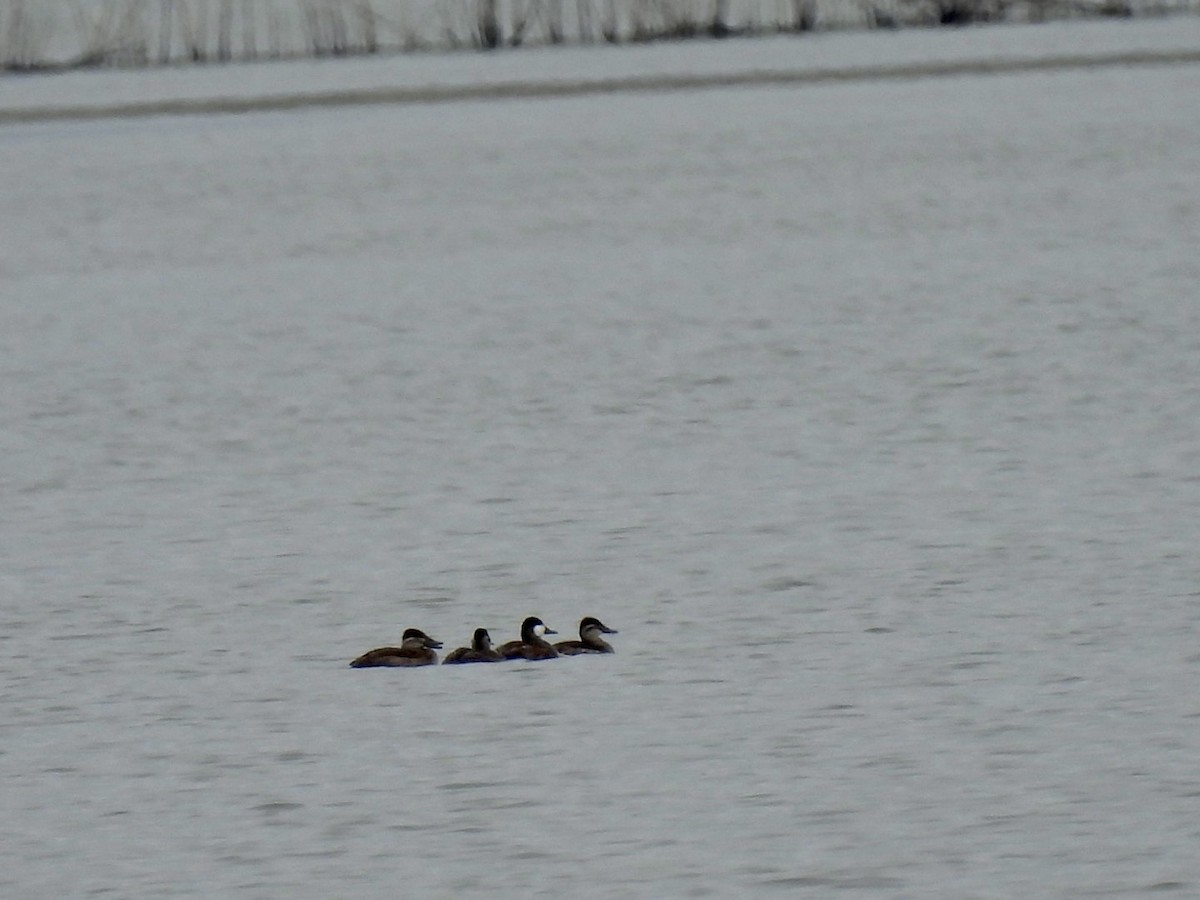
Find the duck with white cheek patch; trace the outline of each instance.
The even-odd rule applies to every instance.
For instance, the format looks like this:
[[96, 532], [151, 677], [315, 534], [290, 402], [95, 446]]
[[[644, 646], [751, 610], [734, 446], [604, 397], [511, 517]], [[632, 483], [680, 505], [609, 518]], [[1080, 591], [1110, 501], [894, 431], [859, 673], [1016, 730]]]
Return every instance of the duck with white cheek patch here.
[[521, 636], [519, 640], [509, 641], [497, 649], [507, 659], [545, 660], [558, 657], [558, 653], [552, 645], [544, 639], [544, 635], [557, 633], [545, 625], [540, 618], [531, 616], [525, 619], [521, 627]]

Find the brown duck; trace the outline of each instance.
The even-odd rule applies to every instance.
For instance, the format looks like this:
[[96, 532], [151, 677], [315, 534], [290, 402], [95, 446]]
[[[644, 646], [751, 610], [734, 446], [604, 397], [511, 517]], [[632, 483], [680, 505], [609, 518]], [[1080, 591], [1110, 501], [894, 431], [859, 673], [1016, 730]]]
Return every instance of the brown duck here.
[[435, 650], [442, 647], [442, 643], [415, 628], [407, 628], [403, 634], [400, 647], [382, 647], [368, 651], [351, 662], [350, 666], [355, 668], [370, 667], [401, 667], [434, 665], [439, 660]]
[[500, 652], [493, 648], [489, 632], [484, 628], [477, 628], [474, 632], [471, 647], [460, 647], [453, 651], [445, 657], [443, 664], [461, 664], [483, 662], [494, 662], [503, 661], [505, 658]]
[[604, 634], [617, 634], [617, 631], [606, 626], [597, 618], [588, 616], [582, 619], [579, 626], [580, 639], [560, 642], [553, 645], [556, 651], [561, 655], [573, 655], [607, 653], [614, 653], [613, 647], [600, 636]]

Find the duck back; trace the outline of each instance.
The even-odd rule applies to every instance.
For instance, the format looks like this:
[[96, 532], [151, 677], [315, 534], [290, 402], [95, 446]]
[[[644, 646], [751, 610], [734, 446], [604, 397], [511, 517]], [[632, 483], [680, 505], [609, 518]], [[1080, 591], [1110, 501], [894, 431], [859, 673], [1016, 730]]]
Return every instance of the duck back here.
[[527, 643], [518, 640], [508, 642], [500, 647], [500, 651], [505, 659], [515, 659], [538, 660], [556, 658], [558, 654], [554, 647], [545, 642], [537, 643]]
[[481, 662], [497, 662], [502, 661], [506, 658], [497, 651], [491, 648], [484, 650], [473, 648], [461, 647], [448, 654], [442, 664], [459, 664]]
[[391, 647], [375, 648], [365, 653], [351, 662], [350, 666], [355, 668], [372, 667], [404, 667], [432, 665], [437, 663], [437, 654], [431, 649], [422, 648], [413, 650], [405, 648]]
[[556, 643], [554, 647], [560, 655], [570, 656], [590, 654], [613, 653], [615, 652], [611, 646], [604, 642], [604, 647], [599, 647], [587, 644], [579, 640], [573, 640]]

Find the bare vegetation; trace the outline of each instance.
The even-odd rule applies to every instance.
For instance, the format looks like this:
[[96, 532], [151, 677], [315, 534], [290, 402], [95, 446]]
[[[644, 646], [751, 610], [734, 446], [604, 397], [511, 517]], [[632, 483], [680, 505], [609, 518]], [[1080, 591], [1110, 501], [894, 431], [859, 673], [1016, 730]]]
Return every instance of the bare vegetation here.
[[71, 67], [160, 65], [305, 56], [336, 56], [453, 48], [495, 49], [533, 44], [641, 42], [784, 32], [804, 32], [823, 28], [952, 25], [993, 21], [1040, 21], [1048, 18], [1087, 15], [1129, 15], [1200, 10], [1200, 0], [0, 0], [0, 69], [31, 70]]

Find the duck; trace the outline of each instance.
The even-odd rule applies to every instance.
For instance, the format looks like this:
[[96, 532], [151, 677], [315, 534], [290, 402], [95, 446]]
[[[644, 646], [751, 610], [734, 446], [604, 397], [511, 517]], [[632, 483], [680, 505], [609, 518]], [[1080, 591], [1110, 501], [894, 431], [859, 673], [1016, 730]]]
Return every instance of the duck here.
[[540, 618], [532, 616], [525, 619], [521, 626], [521, 639], [507, 642], [497, 649], [507, 659], [543, 660], [557, 657], [558, 653], [551, 644], [544, 639], [544, 635], [558, 633], [547, 626]]
[[355, 668], [370, 667], [404, 667], [433, 665], [437, 664], [438, 658], [436, 650], [442, 648], [443, 644], [417, 628], [408, 628], [403, 633], [400, 647], [382, 647], [368, 651], [351, 662], [350, 666]]
[[481, 662], [494, 662], [503, 661], [505, 658], [500, 652], [493, 648], [489, 632], [484, 628], [477, 628], [474, 632], [471, 647], [460, 647], [453, 651], [445, 657], [443, 664], [461, 664]]
[[561, 655], [572, 655], [610, 653], [615, 652], [612, 646], [601, 637], [602, 634], [617, 634], [617, 631], [606, 626], [597, 618], [589, 616], [582, 619], [579, 625], [579, 631], [580, 639], [560, 642], [553, 645], [555, 650]]

